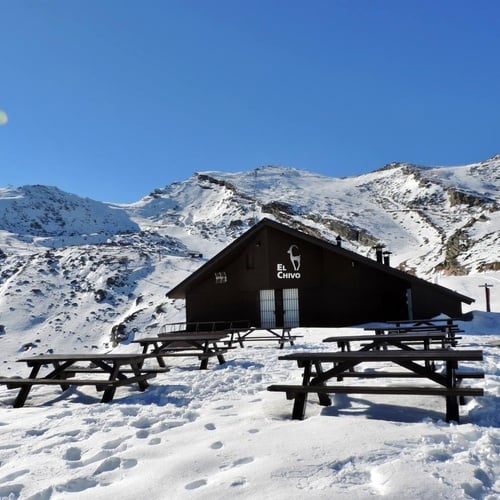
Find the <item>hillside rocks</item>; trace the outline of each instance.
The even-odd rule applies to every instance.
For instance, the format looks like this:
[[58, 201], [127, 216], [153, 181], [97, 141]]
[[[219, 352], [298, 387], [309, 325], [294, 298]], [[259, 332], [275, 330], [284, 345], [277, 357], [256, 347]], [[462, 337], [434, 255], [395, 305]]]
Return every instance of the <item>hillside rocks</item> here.
[[451, 207], [458, 205], [465, 205], [469, 207], [481, 207], [486, 208], [491, 211], [499, 210], [499, 205], [493, 199], [467, 192], [453, 188], [448, 188], [447, 192], [450, 204]]
[[459, 263], [459, 257], [467, 251], [470, 247], [470, 241], [466, 232], [460, 229], [450, 236], [450, 237], [445, 244], [445, 261], [436, 266], [435, 271], [442, 271], [450, 275], [462, 275], [467, 274], [467, 268]]

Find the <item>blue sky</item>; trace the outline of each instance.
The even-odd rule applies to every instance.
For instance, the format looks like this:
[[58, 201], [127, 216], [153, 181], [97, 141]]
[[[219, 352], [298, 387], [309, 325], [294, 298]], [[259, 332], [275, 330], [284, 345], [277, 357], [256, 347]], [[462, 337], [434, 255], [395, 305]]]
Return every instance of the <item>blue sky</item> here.
[[10, 121], [0, 127], [0, 185], [46, 184], [101, 201], [134, 202], [156, 189], [204, 170], [242, 171], [274, 163], [333, 176], [347, 176], [365, 173], [397, 160], [426, 165], [459, 165], [480, 161], [500, 153], [500, 1], [492, 0], [77, 0], [0, 0], [0, 109], [6, 112]]

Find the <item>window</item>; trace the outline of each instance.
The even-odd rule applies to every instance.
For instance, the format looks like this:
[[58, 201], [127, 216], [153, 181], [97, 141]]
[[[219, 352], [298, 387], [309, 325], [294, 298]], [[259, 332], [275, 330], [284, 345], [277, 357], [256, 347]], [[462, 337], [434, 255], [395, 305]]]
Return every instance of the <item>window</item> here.
[[216, 272], [215, 275], [215, 280], [216, 284], [223, 284], [227, 283], [228, 280], [226, 272]]

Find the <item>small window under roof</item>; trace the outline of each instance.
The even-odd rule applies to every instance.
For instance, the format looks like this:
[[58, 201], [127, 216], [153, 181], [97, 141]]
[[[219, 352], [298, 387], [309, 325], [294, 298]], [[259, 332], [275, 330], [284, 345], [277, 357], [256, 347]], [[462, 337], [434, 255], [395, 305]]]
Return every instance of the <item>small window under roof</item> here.
[[215, 280], [216, 284], [224, 284], [228, 282], [227, 273], [223, 271], [221, 272], [215, 272]]

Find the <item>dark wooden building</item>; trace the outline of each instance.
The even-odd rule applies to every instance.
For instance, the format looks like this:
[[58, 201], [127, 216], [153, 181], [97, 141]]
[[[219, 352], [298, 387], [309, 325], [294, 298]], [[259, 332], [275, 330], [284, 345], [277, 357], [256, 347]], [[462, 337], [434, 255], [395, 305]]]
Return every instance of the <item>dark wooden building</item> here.
[[263, 219], [169, 292], [167, 297], [186, 299], [186, 321], [191, 322], [247, 319], [252, 326], [265, 328], [306, 326], [320, 327], [354, 325], [374, 321], [430, 318], [442, 313], [452, 317], [460, 317], [462, 301], [470, 305], [473, 299], [393, 268], [381, 259], [370, 259], [342, 247], [309, 235], [268, 219]]

